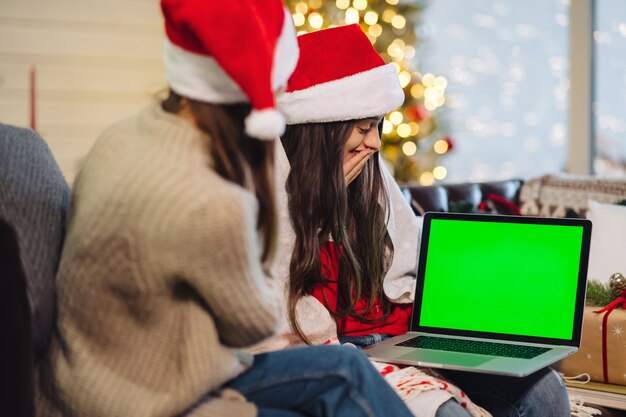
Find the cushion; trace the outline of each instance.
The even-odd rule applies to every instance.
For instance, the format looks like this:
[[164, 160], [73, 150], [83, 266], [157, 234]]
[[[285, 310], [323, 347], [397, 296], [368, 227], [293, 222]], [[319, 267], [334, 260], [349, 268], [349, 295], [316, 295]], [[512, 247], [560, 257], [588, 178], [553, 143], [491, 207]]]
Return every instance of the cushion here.
[[607, 283], [609, 278], [613, 273], [618, 272], [626, 275], [626, 257], [624, 251], [626, 245], [626, 206], [610, 204], [604, 204], [591, 200], [588, 204], [587, 218], [592, 221], [592, 232], [590, 252], [590, 259], [587, 279]]
[[27, 282], [27, 291], [31, 309], [33, 337], [36, 357], [41, 356], [46, 347], [54, 323], [55, 305], [54, 279], [59, 260], [65, 229], [65, 221], [70, 195], [70, 190], [46, 142], [34, 131], [0, 123], [0, 217], [4, 218], [17, 233], [21, 259]]
[[603, 203], [613, 203], [626, 198], [626, 178], [604, 178], [563, 174], [553, 174], [531, 179], [525, 182], [520, 191], [520, 210], [523, 215], [554, 217], [584, 217], [587, 210], [587, 204], [590, 199]]

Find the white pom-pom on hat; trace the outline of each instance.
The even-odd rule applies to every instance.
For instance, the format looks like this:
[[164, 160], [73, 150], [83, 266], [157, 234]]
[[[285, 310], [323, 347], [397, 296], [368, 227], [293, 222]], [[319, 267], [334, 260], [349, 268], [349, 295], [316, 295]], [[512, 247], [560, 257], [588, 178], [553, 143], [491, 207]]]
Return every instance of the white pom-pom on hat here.
[[257, 110], [253, 109], [249, 115], [245, 118], [245, 131], [248, 136], [263, 140], [273, 140], [278, 138], [285, 132], [286, 120], [282, 113], [272, 108], [267, 108], [269, 109]]

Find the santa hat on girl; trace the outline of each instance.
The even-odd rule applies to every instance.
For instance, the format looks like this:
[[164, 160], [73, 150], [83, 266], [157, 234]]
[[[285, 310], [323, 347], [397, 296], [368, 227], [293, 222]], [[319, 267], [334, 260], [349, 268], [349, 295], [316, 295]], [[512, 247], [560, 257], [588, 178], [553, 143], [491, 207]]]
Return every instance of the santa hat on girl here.
[[404, 94], [400, 85], [396, 69], [393, 65], [384, 63], [358, 24], [354, 24], [319, 31], [299, 36], [300, 59], [294, 72], [289, 80], [286, 92], [278, 96], [278, 105], [287, 118], [287, 124], [296, 124], [352, 120], [360, 119], [383, 115], [401, 105], [404, 100]]
[[253, 110], [245, 120], [245, 131], [250, 136], [261, 139], [273, 139], [282, 134], [285, 126], [285, 117], [275, 109], [274, 92], [284, 86], [296, 65], [298, 57], [298, 48], [292, 19], [280, 0], [161, 0], [167, 36], [165, 44], [165, 67], [170, 88], [182, 96], [201, 101], [222, 104], [250, 102]]

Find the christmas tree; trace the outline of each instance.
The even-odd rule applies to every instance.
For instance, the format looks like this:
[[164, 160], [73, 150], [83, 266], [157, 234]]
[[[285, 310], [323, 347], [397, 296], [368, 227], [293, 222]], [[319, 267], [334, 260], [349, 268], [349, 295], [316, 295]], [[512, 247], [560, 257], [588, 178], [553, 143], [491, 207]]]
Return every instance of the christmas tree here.
[[425, 5], [423, 0], [286, 0], [299, 34], [340, 25], [358, 23], [386, 62], [390, 62], [396, 67], [400, 83], [405, 93], [406, 98], [403, 106], [387, 115], [384, 120], [382, 154], [392, 168], [396, 180], [400, 183], [418, 183], [429, 185], [446, 177], [447, 170], [440, 162], [441, 157], [452, 149], [453, 143], [446, 133], [442, 121], [441, 109], [445, 102], [446, 78], [429, 73], [423, 74], [416, 69], [412, 60], [419, 40], [415, 30]]

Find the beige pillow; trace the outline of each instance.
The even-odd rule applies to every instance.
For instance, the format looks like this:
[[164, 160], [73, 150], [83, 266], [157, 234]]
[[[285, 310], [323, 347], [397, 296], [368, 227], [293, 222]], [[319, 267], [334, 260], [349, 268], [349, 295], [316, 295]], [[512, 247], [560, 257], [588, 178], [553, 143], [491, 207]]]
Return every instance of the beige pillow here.
[[590, 200], [588, 204], [587, 218], [592, 221], [592, 228], [588, 279], [604, 283], [607, 283], [612, 273], [619, 272], [626, 275], [626, 206], [607, 204], [603, 204]]

